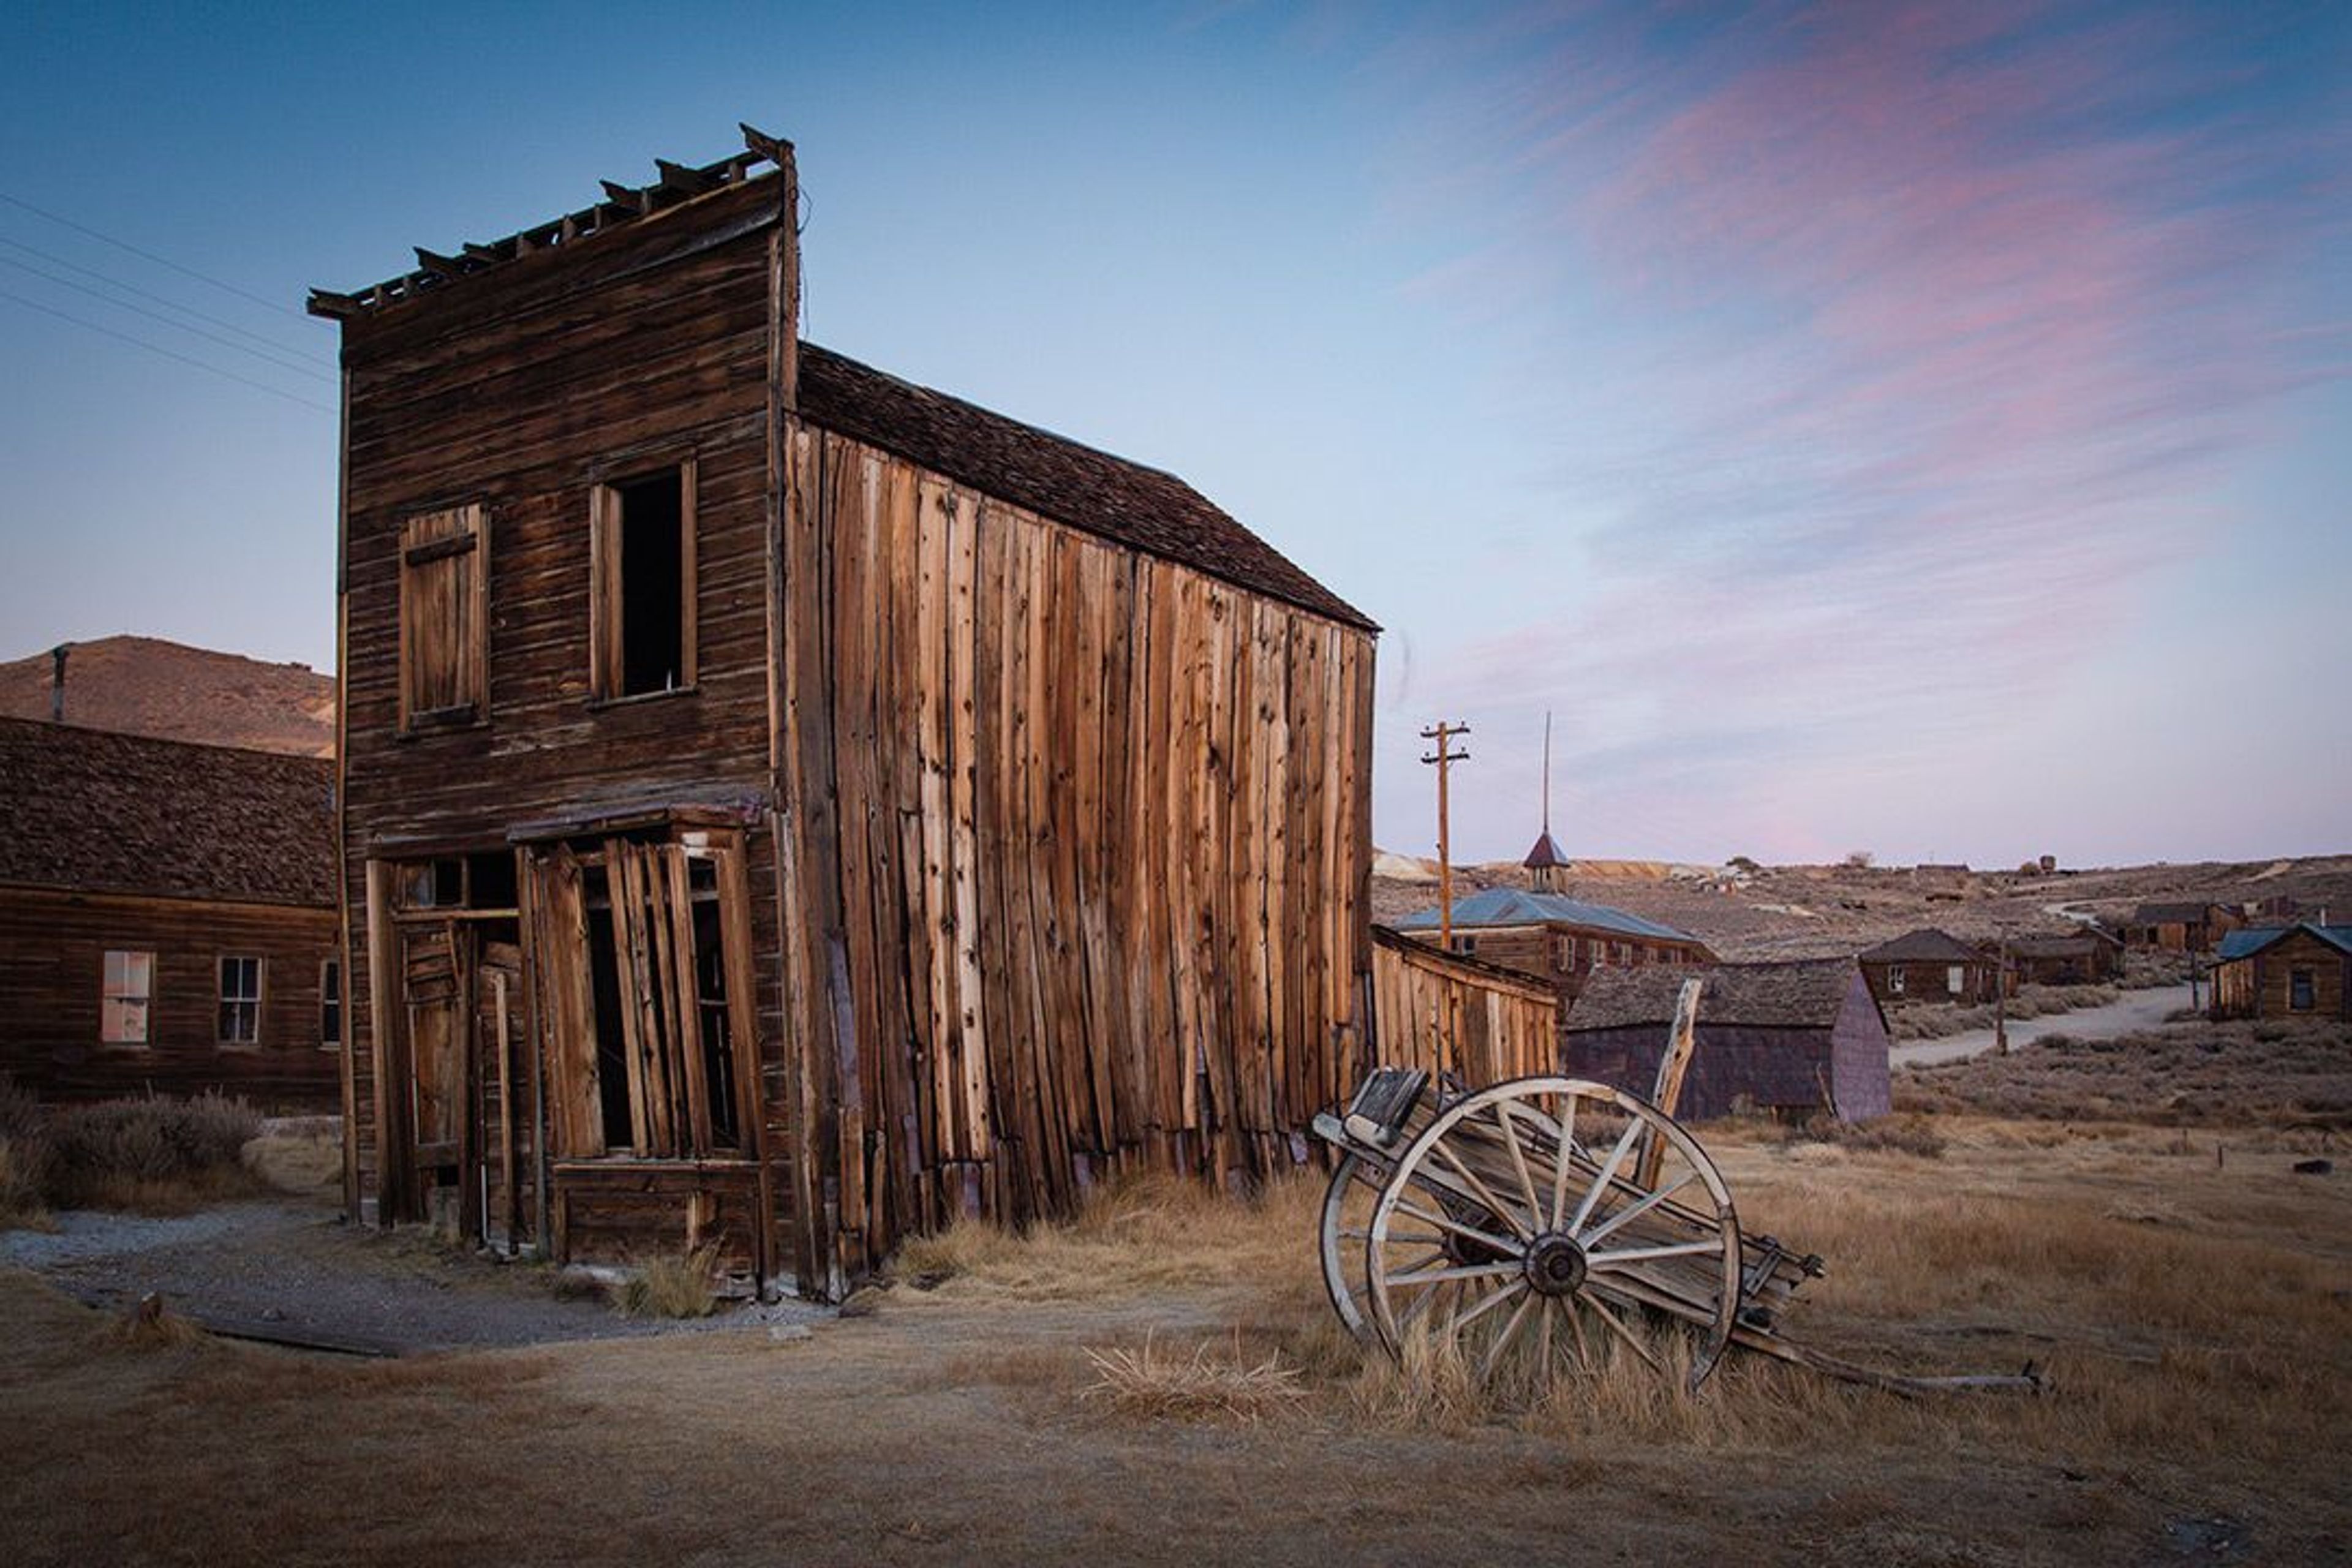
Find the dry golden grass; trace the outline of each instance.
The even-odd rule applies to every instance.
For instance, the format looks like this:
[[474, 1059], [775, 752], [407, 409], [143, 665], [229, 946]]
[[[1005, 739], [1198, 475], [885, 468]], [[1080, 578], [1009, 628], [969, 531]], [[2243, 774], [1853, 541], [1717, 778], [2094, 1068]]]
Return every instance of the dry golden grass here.
[[1238, 1330], [1229, 1348], [1209, 1340], [1196, 1344], [1189, 1356], [1162, 1351], [1150, 1333], [1139, 1347], [1085, 1351], [1097, 1376], [1080, 1396], [1131, 1415], [1162, 1419], [1222, 1419], [1255, 1423], [1273, 1415], [1294, 1410], [1306, 1396], [1297, 1369], [1283, 1365], [1278, 1351], [1257, 1360], [1244, 1352]]
[[718, 1298], [712, 1281], [719, 1254], [716, 1243], [681, 1254], [647, 1259], [613, 1291], [615, 1309], [625, 1316], [639, 1318], [694, 1319], [708, 1317], [716, 1309]]
[[121, 1313], [108, 1320], [92, 1337], [101, 1349], [135, 1352], [183, 1349], [207, 1342], [208, 1337], [202, 1325], [171, 1310], [161, 1296], [150, 1294]]

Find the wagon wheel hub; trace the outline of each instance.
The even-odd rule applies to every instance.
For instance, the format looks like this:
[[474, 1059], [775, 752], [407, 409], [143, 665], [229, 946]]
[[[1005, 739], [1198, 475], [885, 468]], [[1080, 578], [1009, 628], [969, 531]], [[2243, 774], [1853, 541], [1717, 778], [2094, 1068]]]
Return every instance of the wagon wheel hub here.
[[1574, 1294], [1587, 1279], [1589, 1266], [1584, 1249], [1568, 1235], [1550, 1231], [1536, 1237], [1525, 1254], [1524, 1267], [1527, 1282], [1536, 1293], [1548, 1297], [1561, 1297]]

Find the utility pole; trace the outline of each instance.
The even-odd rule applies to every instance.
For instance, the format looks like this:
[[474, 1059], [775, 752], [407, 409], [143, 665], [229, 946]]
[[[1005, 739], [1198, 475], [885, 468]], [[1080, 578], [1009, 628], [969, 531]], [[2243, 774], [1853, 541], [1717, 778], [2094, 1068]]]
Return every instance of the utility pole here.
[[2005, 1057], [2011, 1053], [2006, 1027], [2005, 1008], [2010, 964], [2008, 945], [2009, 938], [2008, 926], [2004, 923], [1998, 927], [1999, 942], [1995, 983], [1995, 1031], [1997, 1054]]
[[1455, 725], [1441, 720], [1434, 727], [1419, 731], [1423, 738], [1435, 741], [1435, 750], [1422, 759], [1424, 764], [1433, 764], [1437, 770], [1438, 850], [1440, 864], [1441, 900], [1441, 947], [1452, 951], [1452, 887], [1449, 831], [1448, 772], [1451, 763], [1468, 760], [1468, 752], [1451, 751], [1451, 742], [1470, 732], [1467, 723]]

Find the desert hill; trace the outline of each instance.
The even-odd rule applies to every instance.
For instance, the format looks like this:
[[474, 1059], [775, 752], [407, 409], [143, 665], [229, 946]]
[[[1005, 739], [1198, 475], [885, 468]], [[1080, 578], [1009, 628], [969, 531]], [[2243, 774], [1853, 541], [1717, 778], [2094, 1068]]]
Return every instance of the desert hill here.
[[[66, 670], [65, 721], [82, 727], [161, 738], [310, 756], [333, 754], [335, 681], [300, 664], [273, 664], [153, 637], [118, 636], [72, 645]], [[51, 714], [52, 658], [47, 649], [0, 665], [0, 715], [46, 721]]]

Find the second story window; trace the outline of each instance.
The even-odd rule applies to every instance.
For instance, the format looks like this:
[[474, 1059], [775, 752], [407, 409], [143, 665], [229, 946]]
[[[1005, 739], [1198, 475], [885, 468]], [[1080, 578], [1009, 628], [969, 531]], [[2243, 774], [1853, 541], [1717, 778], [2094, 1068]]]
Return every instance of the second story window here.
[[696, 531], [695, 464], [690, 458], [673, 466], [595, 486], [592, 497], [592, 692], [600, 700], [642, 696], [691, 688], [696, 680]]
[[440, 724], [472, 722], [488, 715], [488, 537], [483, 507], [474, 504], [413, 516], [402, 527], [399, 576], [399, 726], [404, 733]]

